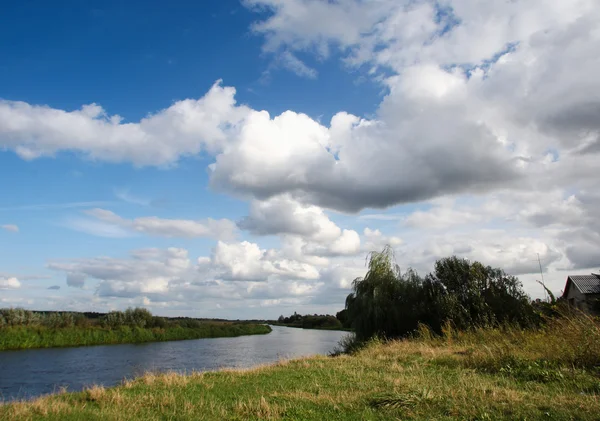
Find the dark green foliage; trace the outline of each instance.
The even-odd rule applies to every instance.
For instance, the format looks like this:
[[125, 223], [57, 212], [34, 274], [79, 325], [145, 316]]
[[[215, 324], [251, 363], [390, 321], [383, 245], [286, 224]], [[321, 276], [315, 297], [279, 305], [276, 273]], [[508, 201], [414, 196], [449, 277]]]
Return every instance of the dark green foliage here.
[[442, 286], [435, 297], [442, 306], [441, 308], [444, 319], [452, 322], [456, 328], [465, 329], [475, 326], [480, 326], [513, 323], [525, 327], [534, 324], [537, 320], [536, 315], [528, 297], [522, 289], [522, 285], [516, 277], [508, 275], [502, 270], [454, 256], [438, 260], [435, 265], [435, 271], [427, 276], [426, 280], [429, 284]]
[[331, 315], [301, 315], [294, 312], [294, 314], [288, 317], [280, 316], [276, 324], [280, 324], [285, 326], [309, 329], [325, 329], [334, 330], [342, 328], [342, 323], [335, 317]]
[[520, 326], [530, 326], [539, 322], [539, 318], [516, 277], [508, 275], [502, 270], [455, 257], [441, 259], [436, 262], [434, 272], [423, 278], [411, 269], [403, 273], [395, 263], [392, 249], [387, 247], [381, 252], [374, 252], [370, 255], [367, 273], [364, 278], [357, 278], [353, 284], [353, 291], [346, 299], [347, 318], [355, 330], [358, 340], [364, 340], [376, 336], [391, 338], [402, 337], [412, 333], [422, 324], [439, 334], [447, 322], [459, 329], [508, 323], [514, 323]]
[[350, 328], [350, 321], [348, 317], [348, 313], [346, 309], [344, 309], [336, 313], [336, 317], [340, 322], [344, 328]]

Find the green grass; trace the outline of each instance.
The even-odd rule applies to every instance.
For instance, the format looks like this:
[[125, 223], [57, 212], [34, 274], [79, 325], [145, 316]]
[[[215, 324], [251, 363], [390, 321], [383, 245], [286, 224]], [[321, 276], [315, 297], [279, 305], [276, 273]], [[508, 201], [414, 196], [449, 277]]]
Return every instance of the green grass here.
[[31, 401], [0, 405], [0, 419], [5, 420], [217, 420], [547, 420], [598, 420], [600, 416], [600, 379], [597, 363], [600, 347], [595, 347], [600, 337], [600, 330], [595, 322], [588, 320], [569, 327], [567, 321], [553, 324], [541, 331], [521, 331], [517, 329], [492, 329], [461, 333], [448, 330], [443, 338], [431, 337], [425, 329], [417, 339], [382, 343], [374, 341], [354, 354], [335, 357], [322, 356], [289, 361], [249, 370], [226, 370], [218, 372], [195, 373], [185, 376], [173, 373], [146, 375], [115, 388], [94, 387], [79, 393], [64, 393]]
[[271, 328], [265, 325], [251, 324], [219, 323], [203, 323], [198, 328], [172, 327], [145, 329], [141, 328], [124, 326], [113, 329], [98, 327], [74, 327], [53, 329], [44, 327], [11, 327], [0, 329], [0, 350], [10, 350], [40, 348], [78, 346], [109, 344], [136, 343], [222, 337], [230, 337], [255, 334], [265, 334], [271, 332]]

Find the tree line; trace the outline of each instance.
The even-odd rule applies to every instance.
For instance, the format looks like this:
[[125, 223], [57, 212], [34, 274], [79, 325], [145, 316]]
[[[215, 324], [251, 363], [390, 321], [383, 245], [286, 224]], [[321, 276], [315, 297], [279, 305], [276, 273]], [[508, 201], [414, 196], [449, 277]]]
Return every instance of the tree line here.
[[328, 329], [332, 330], [341, 329], [343, 326], [341, 321], [335, 316], [327, 314], [323, 315], [313, 314], [301, 315], [295, 312], [293, 314], [287, 317], [281, 315], [275, 324], [284, 325], [290, 327], [295, 327], [309, 329]]

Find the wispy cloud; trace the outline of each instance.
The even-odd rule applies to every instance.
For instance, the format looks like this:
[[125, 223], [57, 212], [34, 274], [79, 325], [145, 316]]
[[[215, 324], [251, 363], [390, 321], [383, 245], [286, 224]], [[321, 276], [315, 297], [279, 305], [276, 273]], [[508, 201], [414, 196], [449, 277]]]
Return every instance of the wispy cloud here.
[[46, 275], [35, 275], [37, 274], [29, 275], [22, 275], [11, 273], [4, 272], [0, 272], [0, 278], [9, 278], [13, 277], [17, 278], [22, 281], [37, 280], [42, 280], [51, 279], [51, 277]]
[[288, 51], [282, 53], [278, 60], [280, 65], [284, 68], [293, 72], [298, 76], [307, 78], [312, 79], [316, 79], [318, 75], [317, 70], [308, 66], [304, 62]]
[[358, 218], [362, 220], [371, 220], [390, 221], [401, 220], [405, 218], [405, 214], [389, 214], [381, 213], [379, 214], [370, 214], [360, 215]]
[[127, 229], [125, 229], [117, 225], [111, 223], [79, 217], [75, 217], [67, 220], [63, 225], [73, 230], [100, 237], [113, 238], [124, 238], [138, 235], [137, 234]]
[[201, 237], [210, 237], [222, 239], [234, 239], [237, 229], [236, 225], [233, 221], [226, 219], [215, 220], [211, 218], [201, 220], [167, 219], [154, 216], [126, 219], [108, 210], [96, 208], [83, 212], [96, 220], [78, 218], [72, 219], [68, 225], [72, 228], [95, 235], [106, 236], [124, 236], [129, 232], [133, 235], [140, 233], [157, 236], [166, 237], [196, 238]]
[[139, 197], [132, 194], [126, 189], [115, 189], [114, 193], [117, 198], [125, 202], [142, 206], [148, 206], [151, 204], [151, 200], [144, 198]]
[[14, 232], [19, 232], [19, 228], [17, 225], [11, 224], [4, 224], [6, 225], [2, 225], [1, 228], [7, 231]]
[[0, 207], [0, 211], [39, 211], [57, 209], [69, 209], [76, 208], [95, 207], [109, 205], [114, 203], [106, 201], [90, 201], [88, 202], [75, 202], [63, 203], [43, 204], [23, 205], [7, 207]]

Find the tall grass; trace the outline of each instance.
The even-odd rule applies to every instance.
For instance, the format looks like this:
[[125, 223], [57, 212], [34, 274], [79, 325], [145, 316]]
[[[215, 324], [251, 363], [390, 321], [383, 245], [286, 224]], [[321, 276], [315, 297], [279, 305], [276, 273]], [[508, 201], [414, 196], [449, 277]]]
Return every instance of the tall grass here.
[[471, 367], [485, 369], [491, 371], [510, 370], [515, 366], [534, 363], [541, 367], [571, 368], [596, 371], [600, 372], [600, 319], [581, 313], [562, 314], [560, 317], [548, 318], [542, 327], [535, 329], [525, 329], [509, 325], [493, 328], [480, 328], [463, 331], [454, 329], [450, 324], [446, 324], [441, 336], [432, 334], [429, 328], [421, 326], [417, 335], [417, 340], [435, 347], [443, 347], [454, 346], [463, 347], [466, 356], [465, 363]]
[[82, 327], [50, 328], [43, 326], [27, 326], [11, 327], [0, 329], [0, 350], [11, 350], [37, 348], [62, 347], [108, 344], [135, 343], [222, 337], [230, 337], [255, 334], [266, 334], [272, 331], [267, 325], [250, 324], [218, 323], [200, 323], [198, 327], [190, 327], [172, 326], [164, 328], [145, 328], [122, 326], [113, 329], [104, 327]]

